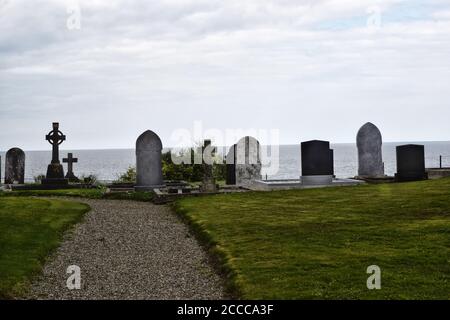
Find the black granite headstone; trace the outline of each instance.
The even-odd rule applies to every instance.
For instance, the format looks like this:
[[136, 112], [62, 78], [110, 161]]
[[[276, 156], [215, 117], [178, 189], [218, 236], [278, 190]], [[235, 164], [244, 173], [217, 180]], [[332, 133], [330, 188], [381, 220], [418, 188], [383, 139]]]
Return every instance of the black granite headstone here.
[[423, 145], [418, 145], [410, 144], [408, 145], [399, 146], [396, 148], [397, 160], [397, 169], [396, 180], [400, 182], [413, 181], [417, 181], [427, 179], [427, 175], [425, 169], [425, 149]]
[[330, 148], [330, 143], [326, 141], [312, 140], [314, 141], [301, 142], [301, 152], [302, 174], [304, 176], [331, 175], [334, 175], [334, 152]]
[[228, 153], [226, 157], [226, 184], [229, 185], [236, 185], [236, 144], [232, 146], [231, 146]]
[[25, 168], [25, 153], [21, 149], [17, 148], [13, 148], [6, 152], [5, 167], [5, 184], [24, 184]]

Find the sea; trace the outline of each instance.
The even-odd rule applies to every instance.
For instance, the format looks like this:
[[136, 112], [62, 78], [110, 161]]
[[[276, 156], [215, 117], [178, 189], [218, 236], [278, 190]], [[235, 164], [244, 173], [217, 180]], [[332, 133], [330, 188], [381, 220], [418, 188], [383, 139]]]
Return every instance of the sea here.
[[[102, 182], [111, 182], [115, 180], [131, 166], [135, 166], [135, 149], [112, 149], [108, 150], [61, 150], [60, 157], [66, 157], [68, 152], [72, 152], [79, 162], [74, 164], [74, 172], [78, 177], [87, 176], [93, 174]], [[444, 142], [413, 142], [383, 143], [383, 158], [386, 175], [393, 175], [396, 171], [396, 146], [411, 143], [425, 145], [426, 168], [439, 167], [440, 163], [440, 156], [442, 156], [442, 165], [450, 168], [450, 141]], [[282, 145], [278, 147], [279, 153], [279, 161], [278, 170], [271, 169], [270, 175], [266, 175], [268, 179], [297, 179], [301, 174], [301, 162], [300, 145]], [[349, 178], [357, 175], [357, 149], [355, 144], [349, 143], [331, 144], [334, 151], [334, 159], [335, 173], [338, 178]], [[46, 173], [46, 169], [51, 159], [51, 150], [44, 151], [25, 151], [26, 156], [25, 175], [26, 182], [33, 182], [36, 176]], [[4, 172], [5, 151], [0, 152], [2, 162], [1, 169], [1, 175], [3, 180]], [[269, 170], [264, 168], [262, 173], [264, 178]], [[223, 153], [220, 147], [218, 153]], [[66, 171], [67, 165], [63, 164]], [[263, 151], [263, 163], [265, 156]]]

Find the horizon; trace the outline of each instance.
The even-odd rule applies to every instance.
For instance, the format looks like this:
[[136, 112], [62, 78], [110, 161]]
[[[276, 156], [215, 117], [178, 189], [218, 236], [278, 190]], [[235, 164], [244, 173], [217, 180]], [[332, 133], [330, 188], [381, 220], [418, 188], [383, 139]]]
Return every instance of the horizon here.
[[[125, 150], [135, 150], [135, 147], [120, 147], [116, 148], [106, 148], [84, 149], [60, 148], [60, 152], [71, 151], [102, 151]], [[409, 144], [418, 144], [441, 143], [450, 143], [450, 140], [444, 140], [442, 141], [383, 141], [383, 145], [388, 144], [400, 144], [404, 145]], [[330, 146], [337, 145], [355, 145], [356, 147], [356, 142], [330, 142]], [[25, 149], [21, 149], [25, 152], [52, 152], [51, 148], [46, 149], [36, 150]], [[262, 145], [265, 146], [297, 146], [300, 148], [300, 143], [296, 144], [288, 143], [290, 144], [268, 145]], [[163, 146], [163, 152], [178, 147], [173, 147], [169, 146], [167, 147]], [[221, 146], [223, 145], [218, 145], [217, 148], [228, 148], [232, 145]], [[12, 147], [5, 150], [0, 150], [0, 153], [6, 153], [10, 149], [16, 147]], [[191, 148], [194, 146], [186, 146], [182, 148]]]

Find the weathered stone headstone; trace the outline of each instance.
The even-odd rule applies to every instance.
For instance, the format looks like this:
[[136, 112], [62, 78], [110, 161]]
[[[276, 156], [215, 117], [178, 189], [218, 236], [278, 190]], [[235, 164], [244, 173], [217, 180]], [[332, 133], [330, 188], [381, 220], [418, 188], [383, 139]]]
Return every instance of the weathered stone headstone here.
[[68, 185], [68, 179], [65, 179], [63, 167], [60, 162], [59, 157], [59, 146], [66, 140], [66, 136], [59, 130], [59, 123], [52, 123], [53, 129], [46, 137], [46, 139], [52, 146], [52, 161], [48, 166], [47, 171], [46, 178], [42, 180], [42, 185]]
[[369, 178], [380, 178], [385, 176], [384, 171], [384, 166], [382, 158], [382, 135], [378, 128], [373, 123], [367, 123], [361, 127], [357, 135], [358, 161], [359, 166], [358, 173], [358, 177]]
[[202, 148], [203, 162], [203, 177], [201, 189], [202, 192], [217, 192], [217, 188], [213, 174], [213, 163], [214, 149], [211, 144], [211, 140], [205, 140]]
[[25, 170], [25, 153], [19, 148], [13, 148], [8, 150], [6, 154], [5, 161], [5, 184], [24, 184]]
[[77, 182], [79, 181], [78, 177], [75, 176], [73, 172], [73, 163], [77, 163], [78, 162], [78, 158], [74, 158], [73, 155], [73, 153], [68, 153], [68, 157], [67, 158], [63, 158], [63, 163], [67, 163], [68, 164], [68, 168], [67, 173], [65, 177], [67, 179], [71, 182]]
[[313, 140], [301, 143], [301, 148], [302, 184], [307, 185], [326, 185], [332, 183], [334, 172], [334, 153], [332, 149], [330, 149], [330, 143], [326, 141]]
[[236, 185], [236, 144], [234, 144], [234, 145], [230, 147], [229, 151], [226, 157], [226, 184], [229, 185]]
[[137, 184], [135, 188], [138, 191], [149, 191], [155, 188], [160, 188], [164, 186], [162, 170], [162, 143], [158, 135], [152, 131], [148, 130], [139, 136], [136, 142], [136, 164]]
[[407, 145], [399, 146], [396, 148], [397, 160], [397, 173], [395, 176], [397, 181], [401, 182], [412, 181], [417, 181], [427, 179], [427, 175], [425, 169], [425, 149], [423, 145], [418, 145], [411, 144]]
[[252, 184], [252, 181], [262, 179], [261, 172], [262, 166], [261, 162], [260, 147], [258, 140], [252, 137], [247, 136], [239, 140], [240, 141], [236, 144], [235, 155], [235, 162], [236, 180], [236, 184], [242, 186], [246, 186]]

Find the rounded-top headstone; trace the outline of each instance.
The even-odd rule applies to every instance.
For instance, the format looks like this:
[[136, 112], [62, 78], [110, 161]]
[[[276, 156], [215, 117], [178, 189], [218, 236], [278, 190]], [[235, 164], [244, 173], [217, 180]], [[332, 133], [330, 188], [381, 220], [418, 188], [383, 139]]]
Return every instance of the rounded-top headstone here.
[[5, 165], [5, 184], [24, 184], [25, 166], [25, 155], [24, 151], [19, 148], [13, 148], [8, 150], [6, 154]]
[[260, 148], [260, 144], [258, 140], [253, 137], [247, 136], [240, 139], [236, 145], [235, 154], [235, 163], [236, 185], [246, 185], [250, 184], [255, 180], [259, 180], [262, 178], [261, 173], [262, 166], [261, 161]]
[[358, 168], [358, 175], [361, 177], [384, 177], [384, 166], [382, 158], [382, 136], [380, 130], [372, 123], [368, 122], [359, 129], [357, 136], [358, 160], [359, 167]]
[[142, 190], [151, 190], [149, 189], [160, 187], [164, 185], [162, 171], [161, 153], [163, 148], [161, 140], [157, 134], [149, 130], [139, 136], [136, 142], [136, 164], [137, 184], [136, 188]]

